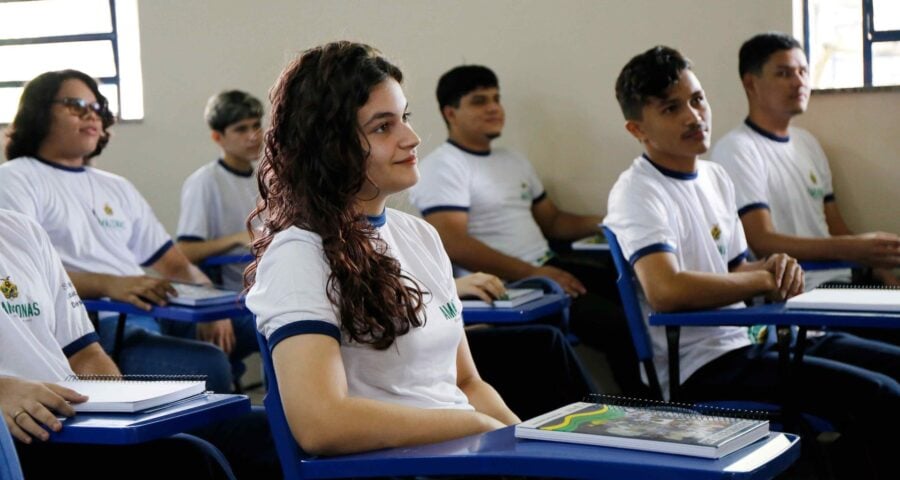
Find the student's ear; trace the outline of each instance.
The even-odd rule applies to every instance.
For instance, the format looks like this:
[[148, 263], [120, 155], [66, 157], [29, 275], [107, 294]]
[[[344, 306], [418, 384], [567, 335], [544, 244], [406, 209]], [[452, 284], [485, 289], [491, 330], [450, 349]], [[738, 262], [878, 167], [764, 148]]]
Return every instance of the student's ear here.
[[749, 72], [744, 74], [741, 80], [746, 94], [749, 96], [754, 96], [756, 92], [755, 78], [757, 78], [753, 73], [749, 73]]
[[212, 130], [211, 133], [211, 138], [215, 143], [220, 145], [221, 147], [222, 137], [222, 133], [216, 130]]
[[626, 120], [625, 127], [628, 132], [642, 144], [644, 143], [645, 135], [642, 129], [640, 122], [635, 120]]
[[451, 120], [455, 120], [455, 116], [456, 110], [452, 105], [446, 105], [442, 108], [441, 112], [443, 116], [445, 121], [451, 126], [454, 122]]

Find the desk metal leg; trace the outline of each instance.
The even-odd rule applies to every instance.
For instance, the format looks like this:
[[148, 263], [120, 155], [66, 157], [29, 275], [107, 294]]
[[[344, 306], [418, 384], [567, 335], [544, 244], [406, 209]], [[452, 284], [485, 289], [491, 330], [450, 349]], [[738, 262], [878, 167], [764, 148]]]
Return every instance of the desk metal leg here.
[[680, 358], [679, 354], [680, 342], [680, 326], [666, 326], [666, 332], [668, 347], [669, 392], [670, 394], [670, 400], [675, 401], [680, 399]]
[[118, 318], [115, 335], [113, 349], [113, 353], [112, 357], [114, 361], [118, 364], [122, 347], [124, 340], [124, 331], [126, 319], [126, 313], [120, 313]]

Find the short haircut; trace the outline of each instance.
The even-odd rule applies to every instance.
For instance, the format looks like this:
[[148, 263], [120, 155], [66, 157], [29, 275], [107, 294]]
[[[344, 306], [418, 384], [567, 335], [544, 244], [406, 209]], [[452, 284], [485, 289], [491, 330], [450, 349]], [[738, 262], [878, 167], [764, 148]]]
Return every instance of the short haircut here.
[[739, 53], [739, 74], [742, 79], [747, 72], [758, 76], [762, 71], [763, 67], [772, 55], [777, 52], [785, 50], [802, 49], [802, 47], [796, 39], [789, 35], [779, 32], [767, 32], [755, 36], [745, 42], [741, 47]]
[[238, 90], [228, 90], [215, 95], [208, 100], [204, 113], [205, 120], [211, 129], [222, 133], [228, 126], [249, 118], [261, 118], [263, 114], [263, 107], [260, 101], [248, 93]]
[[440, 111], [443, 112], [443, 108], [448, 105], [458, 108], [461, 97], [479, 88], [490, 88], [499, 86], [498, 78], [493, 71], [486, 67], [478, 65], [462, 65], [454, 68], [442, 75], [438, 82], [436, 93]]
[[615, 89], [617, 99], [624, 116], [628, 120], [642, 120], [642, 110], [651, 97], [663, 99], [670, 88], [677, 83], [681, 72], [686, 69], [691, 69], [691, 62], [676, 50], [665, 46], [656, 46], [634, 57], [624, 66], [617, 79]]

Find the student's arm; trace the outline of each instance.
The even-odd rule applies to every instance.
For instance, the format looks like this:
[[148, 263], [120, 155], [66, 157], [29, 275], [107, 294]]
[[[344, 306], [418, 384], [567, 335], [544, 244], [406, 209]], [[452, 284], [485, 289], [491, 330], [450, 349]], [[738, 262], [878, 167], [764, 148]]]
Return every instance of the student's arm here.
[[[829, 229], [829, 233], [834, 236], [843, 235], [853, 235], [853, 233], [845, 223], [836, 202], [832, 200], [825, 203], [824, 209], [826, 221]], [[886, 285], [896, 286], [900, 286], [900, 279], [894, 274], [892, 266], [885, 268], [872, 268], [872, 274], [876, 279]]]
[[562, 240], [575, 240], [601, 232], [600, 224], [603, 218], [595, 215], [576, 215], [559, 210], [547, 196], [532, 206], [532, 214], [545, 237]]
[[83, 348], [68, 358], [70, 366], [75, 373], [79, 375], [119, 375], [121, 374], [118, 368], [112, 360], [101, 347], [99, 343], [95, 342]]
[[168, 280], [141, 275], [137, 276], [122, 276], [87, 272], [67, 271], [80, 297], [85, 298], [93, 298], [108, 297], [114, 300], [131, 303], [141, 309], [149, 311], [152, 305], [146, 301], [158, 305], [166, 305], [169, 293], [176, 293]]
[[574, 276], [562, 270], [549, 266], [537, 267], [493, 249], [468, 234], [468, 213], [457, 211], [442, 211], [427, 214], [424, 219], [435, 227], [450, 258], [453, 262], [470, 271], [483, 271], [507, 280], [513, 281], [532, 276], [546, 276], [554, 280], [569, 294], [575, 296], [585, 293], [585, 288]]
[[457, 385], [466, 395], [470, 403], [477, 411], [489, 416], [507, 425], [515, 424], [522, 422], [509, 408], [495, 389], [480, 377], [470, 351], [467, 339], [464, 334], [457, 349]]
[[0, 408], [3, 412], [3, 418], [12, 435], [24, 443], [29, 444], [36, 438], [41, 441], [49, 440], [49, 435], [42, 425], [55, 432], [61, 431], [62, 425], [55, 415], [70, 417], [76, 413], [70, 403], [80, 403], [86, 401], [86, 397], [72, 390], [51, 383], [35, 382], [8, 376], [0, 376]]
[[727, 274], [720, 274], [680, 270], [675, 256], [669, 252], [657, 252], [641, 257], [634, 265], [635, 272], [652, 310], [659, 312], [670, 312], [686, 310], [696, 310], [723, 307], [763, 293], [779, 301], [802, 292], [802, 271], [795, 260], [785, 255], [773, 255], [764, 262], [742, 265]]
[[241, 231], [234, 234], [220, 237], [209, 240], [197, 240], [193, 241], [185, 240], [178, 240], [177, 245], [191, 263], [198, 263], [211, 256], [222, 254], [236, 247], [246, 247], [250, 242], [249, 232], [245, 231]]
[[315, 334], [304, 334], [287, 338], [276, 345], [273, 352], [273, 361], [289, 426], [296, 440], [307, 453], [318, 455], [344, 454], [386, 448], [417, 445], [441, 441], [502, 428], [504, 424], [490, 416], [477, 412], [448, 409], [420, 409], [350, 396], [338, 344], [333, 337]]
[[[858, 235], [842, 234], [828, 238], [812, 238], [781, 234], [775, 231], [768, 209], [759, 208], [746, 213], [741, 218], [750, 246], [760, 257], [777, 252], [782, 252], [802, 260], [813, 260], [817, 261], [840, 260], [851, 261], [879, 267], [893, 267], [900, 266], [900, 236], [883, 232], [875, 232]], [[837, 209], [835, 205], [827, 206], [834, 202], [827, 202], [826, 211]], [[841, 219], [834, 228], [846, 228]], [[829, 229], [833, 228], [829, 221]]]

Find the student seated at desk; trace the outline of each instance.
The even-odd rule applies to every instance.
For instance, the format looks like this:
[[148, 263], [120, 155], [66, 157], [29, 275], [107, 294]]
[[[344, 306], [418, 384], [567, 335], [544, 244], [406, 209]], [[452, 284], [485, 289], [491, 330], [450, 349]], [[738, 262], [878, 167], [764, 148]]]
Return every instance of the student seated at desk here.
[[[146, 201], [132, 184], [121, 177], [90, 166], [91, 159], [99, 155], [109, 141], [108, 129], [114, 121], [106, 100], [92, 78], [79, 71], [66, 70], [43, 73], [28, 83], [24, 89], [17, 113], [9, 130], [5, 153], [9, 161], [0, 166], [0, 207], [24, 213], [38, 222], [50, 236], [80, 296], [84, 298], [106, 297], [131, 303], [148, 311], [152, 304], [163, 305], [174, 290], [168, 280], [145, 275], [142, 267], [148, 267], [171, 280], [209, 284], [209, 280], [177, 249]], [[136, 326], [137, 319], [129, 319], [119, 367], [126, 373], [206, 374], [211, 389], [230, 392], [232, 383], [231, 368], [225, 354], [234, 348], [235, 335], [231, 320], [226, 319], [197, 325], [197, 340], [159, 335]], [[116, 322], [115, 316], [100, 318], [99, 332], [104, 349], [111, 352]], [[157, 324], [144, 318], [152, 331]]]
[[[119, 375], [119, 370], [99, 345], [98, 338], [79, 298], [45, 232], [28, 217], [5, 210], [0, 210], [0, 275], [2, 282], [0, 309], [0, 409], [11, 434], [17, 439], [16, 446], [26, 478], [163, 478], [174, 475], [180, 478], [222, 478], [214, 462], [186, 440], [166, 439], [133, 446], [117, 446], [45, 443], [49, 436], [46, 430], [58, 431], [66, 426], [56, 416], [68, 417], [76, 414], [70, 404], [83, 402], [88, 398], [53, 383], [75, 374]], [[257, 414], [229, 422], [224, 428], [208, 427], [204, 429], [210, 441], [220, 445], [228, 457], [237, 460], [234, 466], [237, 471], [262, 470], [262, 475], [277, 476], [278, 468], [272, 453], [268, 463], [251, 463], [247, 469], [241, 461], [252, 454], [240, 452], [236, 459], [227, 432], [240, 428], [240, 433], [255, 432], [263, 436], [247, 436], [239, 441], [253, 443], [249, 448], [262, 458], [267, 458], [255, 448], [273, 448], [264, 417]]]
[[[659, 46], [636, 56], [623, 68], [616, 83], [616, 95], [624, 115], [628, 132], [640, 142], [644, 151], [618, 179], [609, 196], [606, 224], [618, 237], [622, 250], [633, 266], [643, 294], [642, 305], [645, 313], [716, 308], [739, 308], [746, 299], [760, 294], [778, 302], [803, 291], [802, 272], [795, 259], [779, 253], [757, 262], [746, 262], [747, 245], [735, 203], [734, 186], [721, 166], [697, 158], [710, 148], [711, 111], [703, 90], [687, 59], [671, 48]], [[682, 327], [680, 344], [682, 394], [689, 399], [737, 399], [776, 402], [786, 400], [801, 410], [832, 420], [849, 443], [865, 447], [875, 475], [894, 471], [896, 448], [892, 442], [875, 441], [886, 431], [895, 431], [900, 422], [894, 413], [900, 405], [900, 348], [846, 334], [829, 334], [809, 339], [805, 357], [788, 392], [777, 389], [778, 357], [772, 345], [751, 344], [746, 327]], [[664, 391], [668, 391], [667, 345], [664, 327], [650, 327], [656, 367]], [[868, 467], [860, 457], [860, 472]]]

